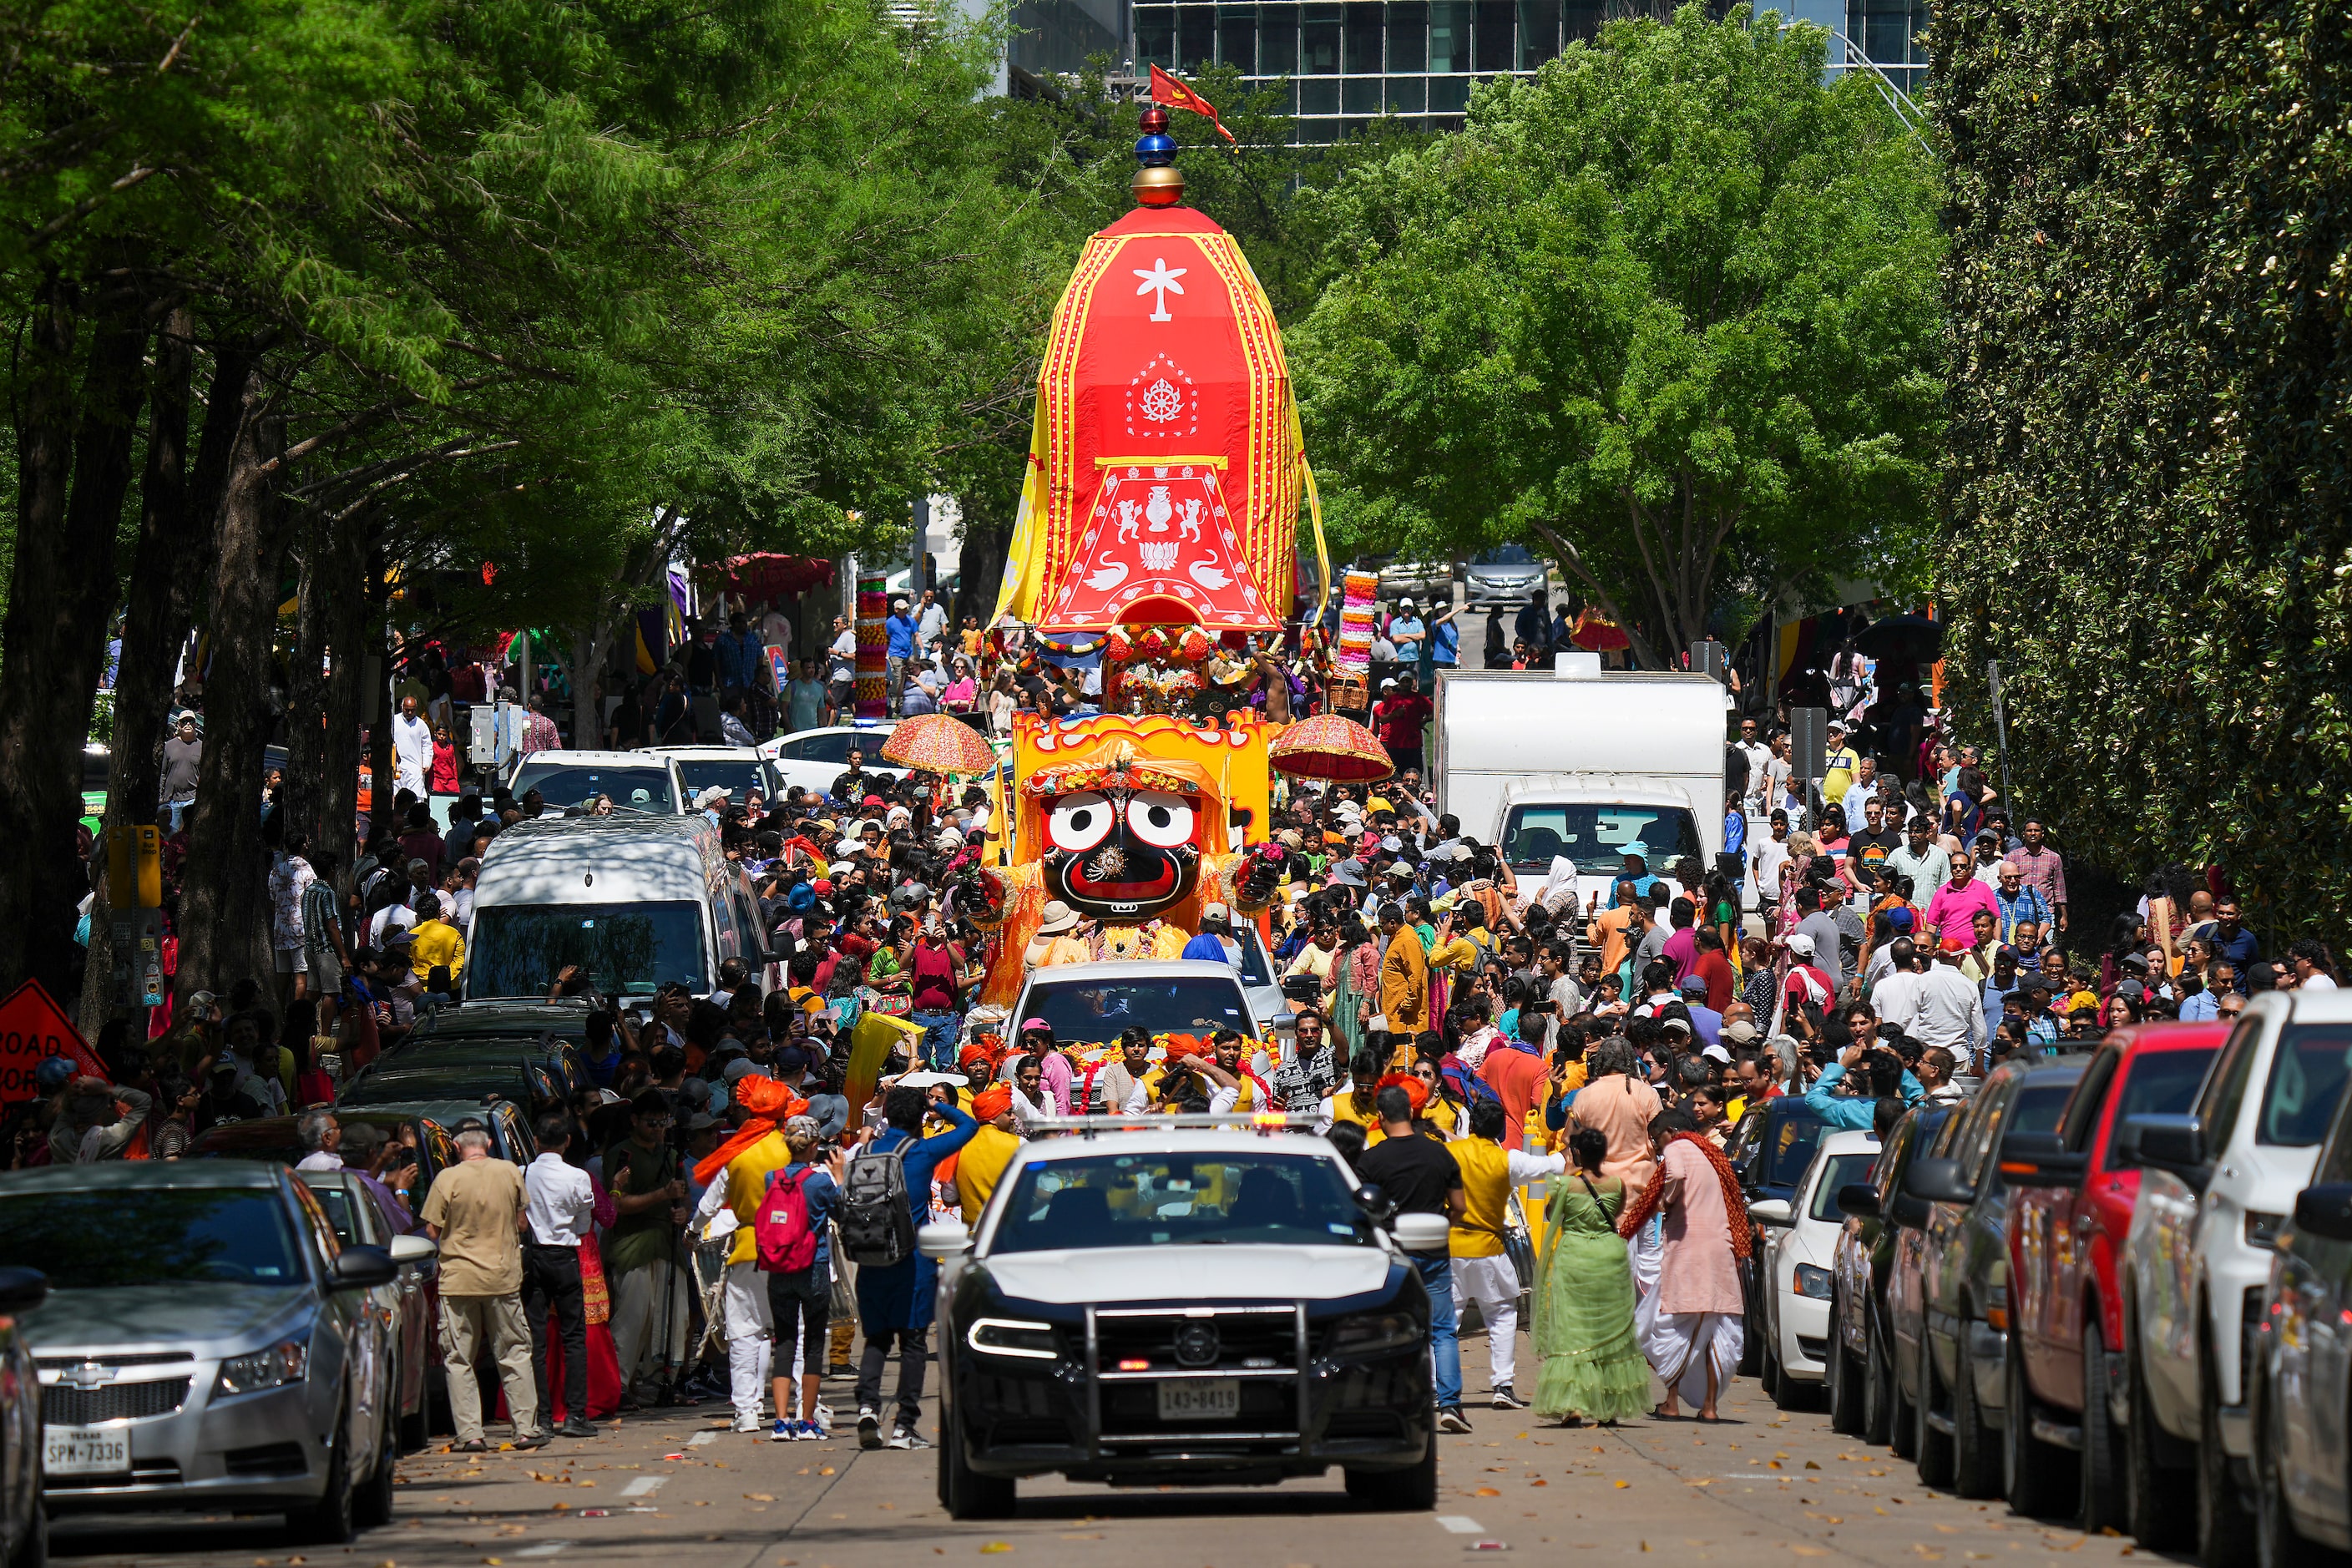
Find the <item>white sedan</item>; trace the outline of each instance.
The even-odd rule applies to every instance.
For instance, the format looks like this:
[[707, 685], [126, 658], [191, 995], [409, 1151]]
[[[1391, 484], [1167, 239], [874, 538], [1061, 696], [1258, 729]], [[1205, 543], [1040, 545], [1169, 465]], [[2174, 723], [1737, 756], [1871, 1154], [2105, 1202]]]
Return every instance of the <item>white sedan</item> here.
[[771, 763], [781, 790], [795, 786], [827, 794], [845, 768], [851, 748], [859, 749], [866, 772], [887, 770], [894, 774], [902, 771], [882, 761], [879, 751], [897, 725], [894, 720], [862, 725], [825, 727], [792, 732], [763, 743], [757, 750]]
[[1845, 1218], [1836, 1201], [1843, 1186], [1870, 1180], [1881, 1147], [1874, 1132], [1845, 1130], [1822, 1138], [1791, 1199], [1767, 1199], [1749, 1204], [1763, 1277], [1770, 1285], [1763, 1294], [1764, 1321], [1760, 1330], [1761, 1379], [1766, 1392], [1785, 1410], [1808, 1404], [1824, 1381], [1836, 1245]]

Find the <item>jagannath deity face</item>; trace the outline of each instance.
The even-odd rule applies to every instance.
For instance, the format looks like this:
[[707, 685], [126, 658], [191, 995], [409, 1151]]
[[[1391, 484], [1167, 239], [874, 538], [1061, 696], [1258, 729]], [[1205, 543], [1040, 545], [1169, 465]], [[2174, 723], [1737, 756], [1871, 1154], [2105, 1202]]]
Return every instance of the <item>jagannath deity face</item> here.
[[1193, 890], [1200, 865], [1202, 825], [1198, 801], [1171, 790], [1108, 785], [1047, 797], [1040, 803], [1047, 847], [1041, 862], [1048, 893], [1087, 913], [1129, 919], [1151, 916], [1182, 900]]

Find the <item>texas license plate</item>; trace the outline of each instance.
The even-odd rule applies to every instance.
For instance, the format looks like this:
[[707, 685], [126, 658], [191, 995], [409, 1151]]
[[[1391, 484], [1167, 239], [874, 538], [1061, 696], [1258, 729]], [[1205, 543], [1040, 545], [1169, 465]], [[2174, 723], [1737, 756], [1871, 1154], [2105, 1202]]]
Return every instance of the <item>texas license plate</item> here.
[[1240, 1381], [1236, 1379], [1202, 1379], [1159, 1382], [1158, 1386], [1159, 1418], [1164, 1421], [1211, 1421], [1234, 1419], [1241, 1414]]
[[45, 1468], [49, 1476], [74, 1475], [127, 1474], [131, 1468], [130, 1433], [123, 1428], [49, 1426], [46, 1429]]

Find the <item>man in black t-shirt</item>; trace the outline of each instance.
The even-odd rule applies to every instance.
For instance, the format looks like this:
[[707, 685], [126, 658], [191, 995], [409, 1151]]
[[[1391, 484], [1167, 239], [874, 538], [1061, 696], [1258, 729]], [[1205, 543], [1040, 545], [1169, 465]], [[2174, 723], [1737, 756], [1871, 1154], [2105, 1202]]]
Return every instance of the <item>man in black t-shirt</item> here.
[[[1460, 1167], [1439, 1142], [1413, 1131], [1413, 1106], [1404, 1088], [1392, 1084], [1379, 1091], [1375, 1103], [1385, 1141], [1371, 1147], [1353, 1164], [1360, 1182], [1380, 1186], [1397, 1212], [1441, 1215], [1450, 1221], [1461, 1219], [1466, 1202]], [[1441, 1431], [1465, 1433], [1471, 1429], [1461, 1406], [1461, 1370], [1449, 1253], [1443, 1251], [1412, 1258], [1429, 1298], [1438, 1426]]]
[[1867, 895], [1873, 891], [1876, 874], [1889, 855], [1903, 845], [1904, 837], [1887, 826], [1884, 805], [1874, 797], [1864, 805], [1864, 824], [1850, 826], [1849, 847], [1843, 869], [1849, 885], [1857, 892]]

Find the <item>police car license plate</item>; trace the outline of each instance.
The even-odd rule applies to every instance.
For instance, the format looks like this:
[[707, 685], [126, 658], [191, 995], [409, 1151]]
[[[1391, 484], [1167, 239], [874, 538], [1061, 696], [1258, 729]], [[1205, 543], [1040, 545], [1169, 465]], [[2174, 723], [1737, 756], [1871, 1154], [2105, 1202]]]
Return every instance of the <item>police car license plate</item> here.
[[46, 1429], [45, 1468], [49, 1475], [128, 1474], [131, 1468], [130, 1435], [126, 1428], [49, 1426]]
[[1240, 1415], [1240, 1382], [1236, 1379], [1200, 1379], [1160, 1382], [1157, 1384], [1159, 1416], [1162, 1421], [1208, 1421], [1234, 1419]]

